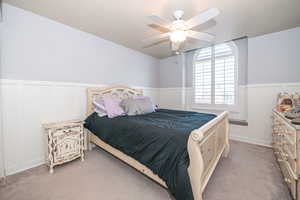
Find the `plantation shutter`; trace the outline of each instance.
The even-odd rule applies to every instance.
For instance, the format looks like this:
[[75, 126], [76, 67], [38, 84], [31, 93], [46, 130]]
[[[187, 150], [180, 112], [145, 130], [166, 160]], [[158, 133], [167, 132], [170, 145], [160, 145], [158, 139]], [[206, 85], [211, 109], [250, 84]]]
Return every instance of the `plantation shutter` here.
[[212, 84], [211, 82], [212, 78], [212, 63], [211, 59], [212, 53], [212, 49], [210, 46], [209, 48], [205, 48], [200, 50], [199, 54], [197, 56], [195, 65], [194, 70], [194, 77], [195, 95], [194, 97], [195, 103], [207, 104], [211, 104]]
[[215, 104], [225, 104], [230, 105], [234, 104], [235, 90], [235, 73], [234, 68], [235, 70], [234, 56], [232, 50], [230, 46], [226, 44], [219, 44], [221, 45], [216, 45], [214, 49], [215, 70]]
[[200, 49], [196, 57], [194, 65], [194, 102], [197, 104], [220, 104], [231, 105], [235, 104], [235, 58], [231, 46], [225, 43], [210, 47]]

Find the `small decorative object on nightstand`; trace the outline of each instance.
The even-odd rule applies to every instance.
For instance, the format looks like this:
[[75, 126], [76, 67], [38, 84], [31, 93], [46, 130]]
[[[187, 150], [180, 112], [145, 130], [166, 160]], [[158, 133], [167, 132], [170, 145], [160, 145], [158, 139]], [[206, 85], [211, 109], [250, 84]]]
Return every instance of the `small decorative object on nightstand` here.
[[53, 173], [53, 167], [73, 160], [80, 157], [83, 162], [84, 160], [84, 150], [85, 138], [84, 134], [83, 127], [84, 122], [79, 120], [74, 120], [72, 121], [68, 121], [55, 123], [43, 124], [46, 133], [48, 148], [47, 154], [47, 158], [48, 164], [50, 168], [50, 173]]

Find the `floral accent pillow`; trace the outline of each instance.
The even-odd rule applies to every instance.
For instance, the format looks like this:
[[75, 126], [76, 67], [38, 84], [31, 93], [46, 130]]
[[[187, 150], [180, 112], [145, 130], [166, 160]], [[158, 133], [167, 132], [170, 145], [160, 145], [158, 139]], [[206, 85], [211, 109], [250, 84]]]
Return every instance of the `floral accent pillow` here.
[[124, 110], [120, 105], [122, 99], [115, 97], [107, 96], [105, 96], [102, 98], [105, 109], [106, 112], [109, 118], [113, 118], [119, 116], [125, 115], [126, 114]]

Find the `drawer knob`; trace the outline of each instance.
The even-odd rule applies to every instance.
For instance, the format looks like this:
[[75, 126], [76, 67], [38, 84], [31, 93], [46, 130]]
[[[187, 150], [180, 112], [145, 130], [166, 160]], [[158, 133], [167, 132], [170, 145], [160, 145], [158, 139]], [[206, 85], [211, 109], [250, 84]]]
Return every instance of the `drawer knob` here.
[[274, 145], [280, 145], [282, 143], [276, 142], [271, 143]]
[[285, 153], [280, 154], [284, 157], [289, 157], [289, 155]]
[[278, 157], [277, 161], [280, 162], [284, 162], [286, 160], [284, 159], [279, 159]]
[[284, 181], [287, 183], [291, 183], [291, 179], [287, 178], [284, 178]]
[[284, 144], [288, 144], [288, 142], [286, 141], [282, 141], [283, 146]]

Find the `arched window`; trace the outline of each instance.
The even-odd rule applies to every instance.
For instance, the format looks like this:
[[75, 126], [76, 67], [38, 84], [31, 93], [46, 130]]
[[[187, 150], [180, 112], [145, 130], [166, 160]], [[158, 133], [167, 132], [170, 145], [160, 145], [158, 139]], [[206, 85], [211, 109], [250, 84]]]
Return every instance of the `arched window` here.
[[194, 103], [198, 104], [221, 105], [232, 105], [236, 104], [237, 76], [237, 48], [233, 42], [228, 42], [205, 48], [200, 49], [195, 53], [194, 62], [194, 69], [193, 73], [194, 81]]

